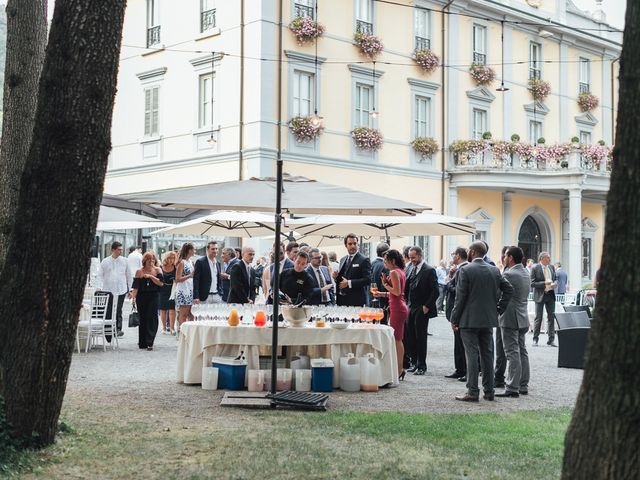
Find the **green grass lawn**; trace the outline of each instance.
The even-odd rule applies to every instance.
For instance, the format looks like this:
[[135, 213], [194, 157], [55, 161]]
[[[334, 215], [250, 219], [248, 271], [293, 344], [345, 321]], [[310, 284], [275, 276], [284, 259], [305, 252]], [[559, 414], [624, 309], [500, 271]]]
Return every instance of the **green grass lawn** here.
[[181, 417], [178, 413], [151, 417], [150, 413], [134, 410], [130, 416], [115, 416], [74, 405], [62, 414], [73, 430], [63, 434], [55, 445], [42, 452], [29, 453], [22, 457], [22, 473], [13, 475], [22, 478], [118, 478], [243, 479], [290, 478], [313, 479], [440, 479], [444, 478], [501, 479], [511, 478], [530, 479], [559, 478], [564, 436], [571, 416], [570, 408], [499, 414], [440, 414], [428, 415], [389, 413], [309, 413], [286, 411], [225, 410], [205, 418]]

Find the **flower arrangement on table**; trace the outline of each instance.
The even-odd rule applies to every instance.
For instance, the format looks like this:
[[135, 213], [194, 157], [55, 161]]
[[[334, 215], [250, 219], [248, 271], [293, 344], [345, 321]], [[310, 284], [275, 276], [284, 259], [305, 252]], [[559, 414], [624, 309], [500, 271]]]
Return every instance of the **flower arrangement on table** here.
[[295, 36], [298, 44], [302, 46], [308, 43], [312, 42], [323, 34], [325, 30], [325, 27], [312, 19], [308, 17], [296, 17], [289, 25], [290, 29]]
[[324, 128], [322, 125], [314, 126], [312, 122], [312, 118], [309, 116], [298, 116], [292, 118], [288, 123], [289, 128], [297, 141], [303, 143], [311, 141], [318, 137]]
[[495, 71], [490, 67], [486, 65], [480, 64], [472, 64], [469, 70], [470, 75], [474, 80], [476, 84], [482, 86], [491, 84], [494, 80], [496, 76]]
[[384, 49], [384, 45], [378, 37], [359, 32], [354, 35], [354, 39], [356, 43], [362, 54], [372, 59], [376, 58]]
[[429, 73], [433, 72], [440, 64], [440, 60], [438, 56], [429, 49], [416, 49], [413, 53], [412, 58], [424, 72]]
[[544, 80], [540, 79], [533, 78], [528, 81], [528, 86], [527, 88], [535, 100], [543, 101], [549, 94], [551, 90], [550, 84]]
[[439, 146], [437, 141], [431, 137], [416, 137], [411, 143], [411, 145], [417, 153], [418, 153], [424, 158], [431, 156], [439, 150]]
[[382, 148], [383, 142], [383, 136], [378, 129], [366, 127], [358, 127], [351, 131], [351, 135], [354, 140], [356, 147], [362, 150], [371, 151], [376, 151]]
[[598, 97], [593, 94], [589, 92], [584, 92], [579, 94], [577, 102], [578, 102], [579, 107], [582, 112], [587, 112], [593, 110], [598, 107], [599, 103]]

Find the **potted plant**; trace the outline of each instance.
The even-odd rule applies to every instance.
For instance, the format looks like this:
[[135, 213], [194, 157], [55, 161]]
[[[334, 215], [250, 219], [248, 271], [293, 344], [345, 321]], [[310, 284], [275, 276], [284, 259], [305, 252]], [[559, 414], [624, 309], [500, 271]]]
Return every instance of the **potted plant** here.
[[289, 128], [298, 143], [303, 143], [310, 142], [316, 138], [321, 134], [324, 127], [320, 126], [314, 126], [311, 117], [307, 116], [298, 116], [292, 118], [288, 123]]
[[413, 53], [412, 58], [424, 72], [429, 73], [433, 72], [440, 64], [440, 60], [438, 56], [429, 49], [416, 49]]
[[358, 32], [354, 37], [355, 42], [362, 54], [372, 59], [376, 58], [384, 49], [384, 45], [378, 37]]
[[490, 67], [486, 65], [480, 64], [472, 64], [469, 70], [470, 75], [474, 80], [477, 85], [487, 85], [491, 84], [494, 80], [496, 75], [494, 70]]
[[574, 135], [571, 139], [571, 143], [574, 144], [579, 144], [579, 137], [575, 136]]
[[512, 140], [510, 141], [515, 143], [520, 141], [520, 137], [517, 133], [513, 133], [510, 138]]
[[535, 100], [542, 101], [549, 95], [551, 88], [549, 83], [541, 79], [537, 79], [533, 78], [528, 81], [528, 89], [532, 95]]
[[351, 131], [351, 135], [354, 140], [356, 147], [359, 149], [367, 151], [376, 151], [383, 147], [383, 136], [378, 129], [366, 127], [358, 127]]
[[482, 134], [482, 139], [485, 140], [490, 140], [492, 139], [492, 135], [491, 132], [487, 131]]
[[312, 19], [308, 17], [296, 17], [288, 26], [297, 39], [298, 44], [302, 46], [313, 41], [322, 35], [325, 31], [325, 27]]
[[577, 102], [581, 111], [585, 112], [593, 110], [598, 107], [599, 103], [598, 97], [589, 92], [584, 92], [579, 94]]
[[546, 143], [546, 139], [543, 137], [541, 137], [537, 139], [536, 143], [540, 145], [544, 145]]
[[420, 154], [424, 158], [429, 157], [438, 151], [439, 147], [438, 142], [434, 138], [430, 137], [417, 137], [410, 143], [416, 152]]

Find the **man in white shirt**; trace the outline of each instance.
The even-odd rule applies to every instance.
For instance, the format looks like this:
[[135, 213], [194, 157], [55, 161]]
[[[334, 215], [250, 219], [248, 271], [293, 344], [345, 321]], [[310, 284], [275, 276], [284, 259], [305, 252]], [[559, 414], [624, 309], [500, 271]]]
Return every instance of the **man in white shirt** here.
[[[117, 333], [119, 337], [123, 336], [122, 327], [122, 309], [125, 298], [129, 292], [129, 287], [132, 281], [132, 273], [129, 268], [129, 263], [122, 255], [123, 251], [123, 247], [120, 242], [114, 241], [111, 246], [111, 255], [107, 257], [101, 262], [97, 278], [98, 286], [101, 290], [110, 292], [117, 299], [116, 308], [116, 323]], [[107, 307], [110, 314], [108, 318], [112, 318], [113, 312], [113, 305], [111, 304]]]
[[[127, 258], [130, 273], [133, 278], [138, 270], [142, 268], [142, 255], [141, 250], [142, 250], [140, 246], [130, 246], [129, 249], [129, 254]], [[130, 289], [132, 286], [130, 284]]]
[[222, 302], [221, 289], [221, 278], [222, 268], [217, 258], [219, 248], [217, 241], [210, 241], [207, 245], [207, 255], [198, 259], [195, 264], [194, 270], [193, 285], [194, 302], [212, 304]]
[[335, 304], [333, 284], [328, 268], [321, 265], [322, 257], [320, 250], [316, 248], [311, 248], [308, 253], [310, 257], [310, 262], [307, 267], [307, 271], [310, 275], [314, 286], [313, 291], [307, 302], [311, 305], [320, 305]]

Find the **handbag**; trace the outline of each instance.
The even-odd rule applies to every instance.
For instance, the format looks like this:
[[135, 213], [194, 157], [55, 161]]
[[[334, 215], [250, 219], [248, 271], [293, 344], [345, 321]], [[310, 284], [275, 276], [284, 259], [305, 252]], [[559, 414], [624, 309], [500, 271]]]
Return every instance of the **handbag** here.
[[135, 306], [134, 306], [132, 311], [129, 316], [128, 322], [128, 326], [131, 328], [134, 327], [138, 327], [140, 323], [139, 314]]
[[171, 290], [169, 297], [169, 300], [175, 300], [176, 292], [176, 282], [173, 282]]

